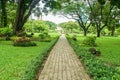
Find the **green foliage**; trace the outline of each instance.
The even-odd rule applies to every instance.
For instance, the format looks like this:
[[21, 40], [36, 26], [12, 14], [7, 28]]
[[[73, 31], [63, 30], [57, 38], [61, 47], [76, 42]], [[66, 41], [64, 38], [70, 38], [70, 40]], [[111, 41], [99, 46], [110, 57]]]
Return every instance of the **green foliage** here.
[[89, 48], [89, 50], [88, 51], [92, 54], [96, 56], [100, 56], [101, 55], [101, 51], [99, 50], [94, 49], [96, 48]]
[[119, 9], [120, 7], [120, 0], [110, 0], [112, 5], [116, 5]]
[[34, 36], [31, 34], [26, 34], [26, 37], [32, 38]]
[[13, 0], [8, 0], [6, 8], [7, 8], [7, 21], [8, 25], [12, 24], [16, 15], [17, 5], [18, 4], [11, 1]]
[[47, 42], [51, 41], [51, 36], [47, 34], [49, 33], [46, 32], [44, 32], [39, 35], [40, 37], [40, 41]]
[[0, 28], [0, 36], [13, 36], [13, 30], [9, 28]]
[[20, 38], [16, 40], [15, 40], [13, 45], [16, 46], [26, 47], [31, 46], [36, 46], [36, 43], [32, 42], [31, 41], [29, 38], [25, 37], [22, 37]]
[[72, 38], [74, 41], [77, 41], [77, 39], [76, 35], [73, 35]]
[[47, 25], [48, 25], [51, 30], [55, 30], [57, 26], [58, 25], [53, 22], [49, 21], [45, 21]]
[[57, 26], [56, 24], [50, 21], [46, 21], [38, 20], [30, 21], [30, 20], [26, 22], [24, 26], [24, 29], [28, 32], [40, 32], [49, 31], [49, 28], [51, 30], [55, 30]]
[[106, 4], [105, 3], [105, 0], [98, 0], [98, 2], [102, 5]]
[[49, 27], [45, 22], [41, 20], [42, 21], [38, 20], [34, 20], [36, 21], [33, 21], [34, 27], [35, 32], [40, 32], [49, 31]]
[[98, 59], [89, 53], [88, 52], [84, 47], [78, 45], [78, 43], [74, 41], [69, 38], [68, 39], [69, 41], [73, 47], [79, 57], [85, 66], [86, 66], [87, 72], [94, 80], [119, 80], [120, 78], [120, 71], [118, 71], [118, 69], [114, 67], [110, 66], [108, 68], [108, 66], [104, 64], [104, 62], [99, 59]]
[[118, 28], [117, 30], [116, 28], [116, 33], [119, 34], [120, 34], [120, 28]]
[[17, 33], [18, 38], [19, 37], [22, 37], [27, 35], [25, 31], [24, 31]]
[[6, 39], [7, 40], [11, 40], [9, 36], [6, 36], [5, 40]]
[[23, 28], [25, 30], [28, 32], [33, 32], [34, 30], [33, 31], [34, 23], [33, 22], [35, 21], [32, 21], [28, 20], [25, 24]]
[[32, 42], [14, 42], [14, 46], [19, 46], [23, 47], [36, 46], [36, 43]]
[[[98, 38], [96, 40], [97, 46], [93, 48], [96, 48], [96, 50], [100, 50], [101, 52], [101, 56], [97, 58], [99, 58], [104, 61], [110, 65], [114, 65], [117, 66], [115, 65], [119, 66], [120, 64], [120, 55], [119, 57], [120, 48], [119, 50], [120, 44], [120, 37], [110, 37], [106, 36], [108, 37], [104, 37]], [[82, 44], [82, 43], [85, 38], [85, 37], [79, 35], [75, 36], [77, 37], [78, 44]], [[86, 46], [82, 45], [84, 46], [80, 45], [83, 47], [87, 49], [91, 48], [91, 46]]]
[[96, 38], [97, 37], [92, 36], [88, 36], [90, 37], [87, 37], [83, 40], [82, 45], [87, 46], [97, 46], [96, 42], [95, 44]]
[[70, 21], [68, 22], [64, 22], [59, 24], [59, 26], [63, 28], [66, 33], [74, 33], [75, 29], [76, 30], [79, 32], [78, 28], [79, 30], [79, 26], [76, 22]]
[[48, 36], [48, 33], [46, 32], [44, 32], [39, 35], [41, 40], [42, 39], [43, 39]]

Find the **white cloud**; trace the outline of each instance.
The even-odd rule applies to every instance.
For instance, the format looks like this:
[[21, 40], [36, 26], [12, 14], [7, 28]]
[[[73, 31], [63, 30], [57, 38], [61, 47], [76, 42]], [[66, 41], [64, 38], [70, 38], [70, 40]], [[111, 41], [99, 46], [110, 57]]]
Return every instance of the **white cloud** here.
[[44, 20], [48, 20], [56, 23], [57, 24], [61, 23], [62, 22], [75, 21], [72, 19], [68, 19], [62, 16], [50, 14], [46, 15], [48, 16], [43, 15], [42, 19]]

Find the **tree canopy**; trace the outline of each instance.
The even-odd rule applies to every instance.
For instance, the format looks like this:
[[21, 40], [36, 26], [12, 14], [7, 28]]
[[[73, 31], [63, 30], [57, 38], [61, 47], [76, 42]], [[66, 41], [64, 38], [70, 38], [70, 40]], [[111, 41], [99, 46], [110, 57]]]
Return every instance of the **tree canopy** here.
[[[86, 36], [89, 31], [89, 28], [94, 27], [96, 30], [98, 38], [99, 37], [101, 33], [101, 32], [104, 28], [108, 28], [110, 30], [114, 33], [114, 27], [115, 29], [118, 24], [119, 26], [119, 15], [120, 1], [118, 0], [0, 0], [0, 27], [8, 27], [11, 23], [14, 34], [18, 34], [18, 33], [23, 31], [24, 29], [23, 27], [26, 22], [32, 13], [33, 13], [38, 17], [42, 15], [43, 13], [48, 14], [49, 12], [49, 11], [54, 13], [55, 14], [63, 15], [63, 16], [68, 18], [71, 19], [71, 18], [75, 20], [79, 25], [79, 26], [84, 32], [84, 36]], [[55, 29], [56, 24], [52, 23], [53, 22], [46, 21], [46, 22], [51, 28]], [[42, 7], [39, 6], [43, 5], [42, 6]], [[112, 25], [113, 24], [115, 25]]]

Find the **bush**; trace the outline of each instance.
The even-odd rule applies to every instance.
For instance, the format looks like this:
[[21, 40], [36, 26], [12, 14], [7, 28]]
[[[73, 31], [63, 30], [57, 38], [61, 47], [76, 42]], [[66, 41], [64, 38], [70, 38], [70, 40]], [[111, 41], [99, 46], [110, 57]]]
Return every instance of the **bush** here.
[[5, 36], [7, 37], [4, 39], [8, 40], [6, 41], [11, 40], [9, 36]]
[[21, 37], [21, 38], [14, 40], [14, 44], [12, 45], [17, 46], [27, 47], [30, 46], [36, 46], [36, 43], [32, 42], [31, 41], [29, 38], [25, 37]]
[[72, 36], [72, 39], [75, 41], [77, 41], [76, 35]]
[[14, 46], [18, 46], [25, 47], [32, 46], [36, 46], [36, 43], [32, 42], [23, 42], [19, 43], [21, 42], [17, 43], [19, 42], [14, 42]]
[[51, 41], [51, 36], [47, 34], [49, 33], [45, 32], [39, 35], [40, 37], [40, 41], [49, 42]]
[[16, 36], [12, 36], [10, 39], [13, 41], [17, 40], [21, 37]]
[[89, 48], [88, 52], [89, 52], [94, 55], [99, 56], [101, 55], [101, 51], [99, 50], [94, 49], [96, 48]]
[[30, 34], [26, 34], [26, 37], [32, 38], [33, 36]]
[[86, 46], [97, 46], [96, 42], [95, 44], [96, 38], [97, 37], [90, 36], [92, 37], [87, 37], [83, 40], [82, 44]]
[[41, 33], [43, 34], [39, 34], [41, 40], [42, 39], [43, 39], [47, 37], [48, 35], [48, 33], [46, 32]]
[[43, 39], [47, 36], [45, 34], [39, 34], [40, 39]]
[[0, 28], [0, 34], [1, 38], [3, 36], [9, 36], [9, 37], [14, 35], [13, 32], [13, 30], [9, 28]]
[[31, 33], [31, 35], [34, 35], [34, 33]]
[[6, 38], [0, 37], [0, 41], [4, 41], [5, 39]]

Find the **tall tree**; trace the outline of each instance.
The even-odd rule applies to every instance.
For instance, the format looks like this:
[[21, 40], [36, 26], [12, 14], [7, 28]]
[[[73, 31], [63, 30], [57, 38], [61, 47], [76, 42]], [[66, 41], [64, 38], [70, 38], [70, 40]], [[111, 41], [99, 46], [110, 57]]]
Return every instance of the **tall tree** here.
[[16, 34], [21, 31], [22, 31], [22, 28], [24, 24], [27, 20], [30, 15], [32, 10], [39, 1], [40, 0], [18, 0], [18, 4], [16, 13], [16, 17], [14, 23], [13, 22], [14, 33]]
[[47, 25], [48, 25], [51, 30], [55, 30], [57, 26], [57, 24], [53, 22], [49, 21], [45, 21]]
[[7, 0], [0, 0], [1, 12], [2, 16], [1, 14], [1, 23], [2, 27], [6, 27], [7, 25], [7, 15], [6, 8], [6, 4]]
[[17, 8], [17, 4], [16, 0], [8, 0], [7, 3], [7, 8], [6, 6], [7, 10], [7, 21], [8, 25], [12, 24], [14, 21], [16, 13], [16, 8], [17, 10], [16, 6]]
[[120, 0], [109, 0], [113, 6], [114, 5], [116, 5], [119, 9], [120, 7]]
[[119, 25], [120, 14], [119, 16], [120, 10], [116, 7], [115, 6], [111, 12], [110, 19], [109, 18], [107, 27], [110, 32], [111, 32], [110, 35], [113, 36], [114, 36], [115, 30]]
[[53, 0], [18, 0], [17, 4], [18, 3], [16, 14], [16, 17], [13, 25], [14, 29], [14, 33], [17, 34], [17, 33], [22, 31], [23, 26], [27, 20], [28, 18], [31, 14], [31, 12], [39, 2], [40, 1], [44, 3], [44, 9], [43, 10], [46, 14], [47, 12], [48, 11], [46, 10], [51, 9], [58, 6], [57, 3], [58, 5], [57, 1]]
[[71, 33], [75, 32], [74, 31], [74, 30], [78, 30], [79, 28], [79, 27], [78, 23], [71, 21], [67, 21], [69, 22], [64, 22], [59, 24], [60, 27], [63, 28], [64, 32], [68, 34]]
[[60, 14], [68, 18], [69, 19], [73, 19], [77, 21], [80, 27], [81, 28], [82, 28], [84, 32], [84, 36], [88, 35], [87, 34], [88, 28], [89, 28], [91, 24], [90, 20], [91, 21], [89, 17], [89, 7], [85, 5], [88, 5], [83, 1], [75, 0], [77, 1], [70, 1], [66, 2], [66, 5], [63, 1], [62, 5], [63, 3], [61, 10], [60, 8], [59, 14]]
[[95, 23], [95, 26], [97, 30], [97, 37], [100, 37], [100, 32], [101, 34], [102, 29], [108, 25], [108, 21], [110, 17], [111, 11], [113, 8], [113, 4], [112, 6], [108, 0], [104, 0], [100, 1], [100, 0], [97, 1], [93, 0], [91, 1], [87, 0], [89, 6], [91, 11], [91, 18], [94, 25]]

